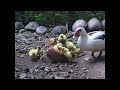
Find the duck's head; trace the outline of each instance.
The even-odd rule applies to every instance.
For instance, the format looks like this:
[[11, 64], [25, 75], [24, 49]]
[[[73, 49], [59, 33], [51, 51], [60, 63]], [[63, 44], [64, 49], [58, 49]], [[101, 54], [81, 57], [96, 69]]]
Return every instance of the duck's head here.
[[86, 30], [82, 27], [78, 27], [75, 31], [75, 36], [86, 35]]

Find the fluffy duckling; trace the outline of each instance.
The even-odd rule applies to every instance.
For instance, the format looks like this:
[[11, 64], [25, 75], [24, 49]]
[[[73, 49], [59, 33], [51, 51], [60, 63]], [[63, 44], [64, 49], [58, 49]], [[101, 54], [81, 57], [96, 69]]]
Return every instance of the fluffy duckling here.
[[32, 61], [33, 59], [34, 61], [38, 59], [40, 55], [39, 56], [40, 51], [40, 47], [37, 47], [37, 49], [32, 49], [29, 51], [29, 55]]
[[75, 46], [72, 42], [68, 41], [67, 40], [65, 44], [67, 48], [71, 50], [74, 46], [75, 48]]
[[78, 54], [80, 53], [80, 48], [73, 47], [72, 49], [73, 53]]
[[55, 51], [61, 54], [62, 52], [62, 47], [63, 49], [62, 44], [58, 43], [60, 44], [54, 45], [54, 47], [53, 47]]
[[66, 35], [62, 34], [60, 34], [58, 38], [58, 42], [59, 40], [60, 42], [64, 43], [68, 40], [67, 39]]
[[64, 56], [66, 57], [71, 61], [73, 61], [73, 56], [71, 52], [69, 51], [70, 50], [65, 47], [62, 48]]
[[55, 45], [59, 43], [60, 42], [55, 39], [56, 38], [51, 38], [50, 41], [53, 45]]

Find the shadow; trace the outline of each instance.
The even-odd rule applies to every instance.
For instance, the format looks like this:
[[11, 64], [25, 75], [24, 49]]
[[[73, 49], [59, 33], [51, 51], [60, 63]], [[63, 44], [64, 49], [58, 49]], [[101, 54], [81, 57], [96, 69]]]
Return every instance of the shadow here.
[[100, 56], [102, 57], [96, 57], [96, 59], [91, 63], [97, 63], [106, 61], [105, 60], [105, 56]]

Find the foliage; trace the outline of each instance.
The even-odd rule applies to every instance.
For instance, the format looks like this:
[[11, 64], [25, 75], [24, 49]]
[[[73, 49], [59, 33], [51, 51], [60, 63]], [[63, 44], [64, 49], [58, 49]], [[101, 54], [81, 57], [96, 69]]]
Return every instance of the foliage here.
[[[69, 12], [71, 11], [15, 11], [15, 21], [20, 21], [24, 23], [22, 24], [26, 24], [25, 25], [30, 22], [33, 21], [35, 21], [39, 23], [40, 25], [49, 26], [49, 27], [54, 25], [58, 25], [60, 24], [65, 25], [66, 21], [69, 21]], [[74, 20], [75, 18], [75, 20], [79, 19], [83, 19], [87, 21], [92, 18], [95, 17], [99, 19], [101, 22], [105, 17], [105, 12], [103, 11], [75, 11], [73, 12], [75, 16]]]

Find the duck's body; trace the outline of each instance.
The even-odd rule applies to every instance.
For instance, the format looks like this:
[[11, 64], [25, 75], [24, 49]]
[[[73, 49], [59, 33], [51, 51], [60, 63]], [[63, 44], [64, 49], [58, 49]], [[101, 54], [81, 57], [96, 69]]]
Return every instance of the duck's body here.
[[97, 31], [91, 32], [87, 34], [87, 33], [83, 27], [80, 27], [76, 29], [76, 35], [80, 35], [77, 42], [77, 48], [78, 46], [81, 50], [86, 51], [92, 51], [92, 57], [94, 54], [94, 52], [100, 51], [104, 51], [105, 49], [105, 31]]
[[[104, 51], [105, 49], [105, 41], [104, 37], [102, 39], [102, 34], [104, 36], [105, 34], [105, 32], [101, 31], [95, 31], [90, 37], [89, 33], [85, 36], [81, 36], [78, 38], [77, 45], [81, 50], [88, 51], [94, 51], [95, 52], [100, 51]], [[101, 38], [100, 39], [100, 37], [101, 37]]]

